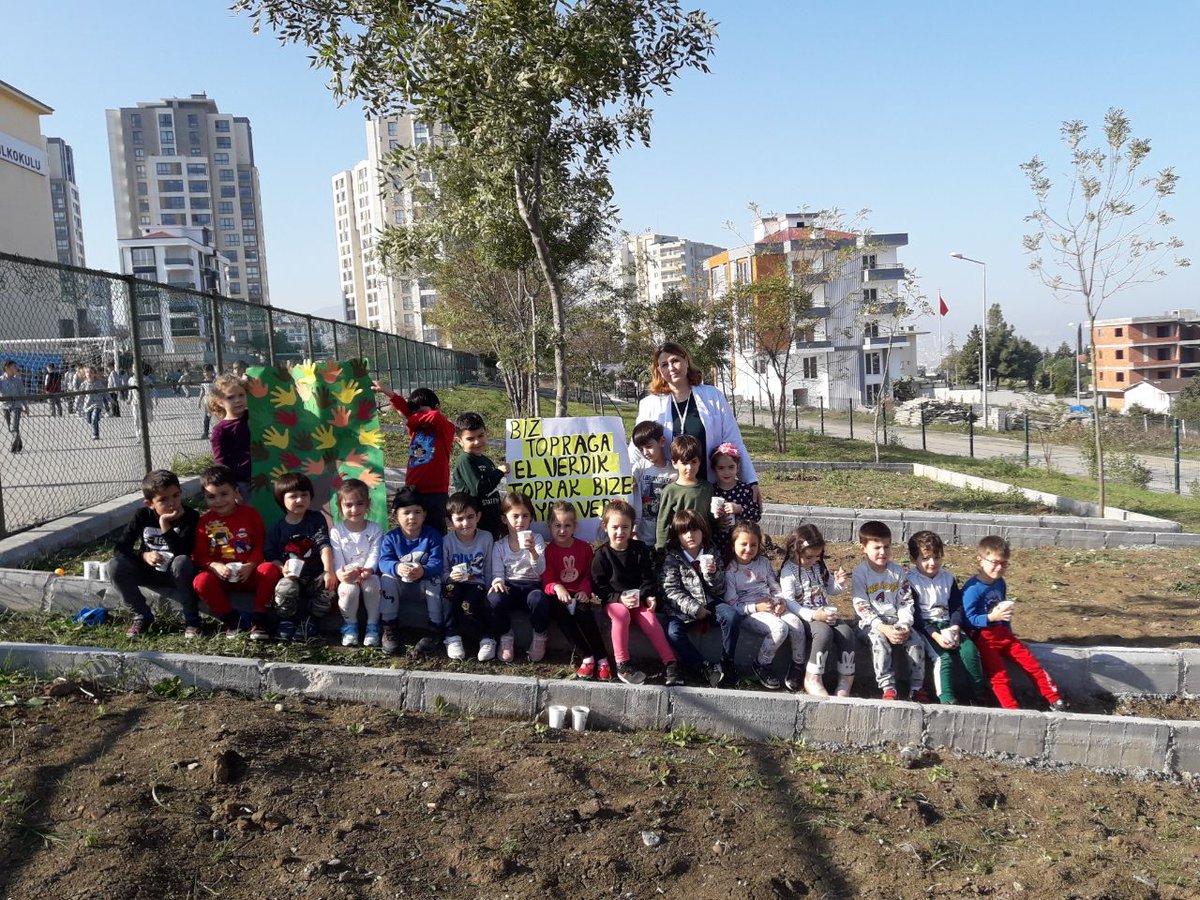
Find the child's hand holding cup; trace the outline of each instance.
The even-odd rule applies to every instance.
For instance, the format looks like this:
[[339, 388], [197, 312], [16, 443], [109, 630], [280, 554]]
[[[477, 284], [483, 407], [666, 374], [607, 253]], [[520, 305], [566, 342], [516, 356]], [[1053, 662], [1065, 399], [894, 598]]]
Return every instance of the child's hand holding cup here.
[[397, 567], [397, 571], [403, 581], [407, 583], [412, 583], [417, 580], [412, 573], [416, 567], [415, 564], [408, 562], [400, 562]]
[[283, 568], [283, 572], [286, 577], [299, 578], [304, 568], [304, 561], [297, 558], [289, 558], [284, 563]]
[[458, 582], [462, 582], [468, 580], [470, 575], [468, 563], [462, 562], [454, 565], [451, 570], [451, 580]]
[[840, 616], [836, 607], [827, 605], [820, 610], [823, 615], [822, 619], [826, 624], [835, 625], [839, 620]]
[[700, 553], [697, 558], [701, 570], [703, 574], [711, 576], [716, 573], [716, 560], [714, 554], [704, 553]]
[[241, 579], [241, 574], [244, 564], [239, 562], [231, 562], [226, 564], [227, 580], [231, 582], [239, 582]]
[[535, 549], [534, 534], [532, 530], [522, 530], [517, 533], [518, 546], [522, 549], [533, 551]]
[[713, 519], [718, 521], [724, 516], [725, 501], [719, 497], [713, 497], [711, 501], [710, 508], [711, 515]]
[[621, 592], [621, 603], [626, 607], [630, 609], [636, 609], [640, 606], [641, 598], [639, 589], [632, 589]]

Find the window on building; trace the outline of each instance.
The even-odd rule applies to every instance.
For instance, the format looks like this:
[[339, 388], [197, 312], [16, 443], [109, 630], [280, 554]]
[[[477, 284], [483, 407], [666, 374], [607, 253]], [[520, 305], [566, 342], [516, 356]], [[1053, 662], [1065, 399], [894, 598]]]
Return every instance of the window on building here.
[[192, 214], [192, 224], [195, 226], [211, 226], [211, 215], [207, 214]]
[[735, 265], [735, 284], [749, 283], [751, 276], [751, 265], [749, 259], [738, 259]]
[[1124, 360], [1124, 350], [1119, 349], [1115, 351], [1115, 358], [1118, 360]]
[[1117, 372], [1115, 378], [1116, 382], [1121, 383], [1125, 381], [1125, 373], [1121, 372]]
[[140, 127], [142, 124], [142, 114], [134, 112], [129, 115], [129, 119], [131, 127]]
[[1160, 380], [1170, 378], [1171, 374], [1170, 370], [1159, 370], [1156, 374], [1156, 378]]
[[148, 215], [143, 215], [139, 217], [139, 225], [144, 226], [150, 226], [151, 222], [151, 217]]
[[134, 130], [131, 134], [132, 143], [135, 145], [140, 145], [144, 143], [144, 136], [142, 131], [138, 130]]
[[243, 201], [253, 201], [253, 189], [249, 187], [240, 187], [238, 190], [238, 196]]
[[220, 197], [225, 198], [235, 198], [237, 195], [237, 187], [231, 184], [232, 185], [220, 185]]
[[877, 352], [864, 354], [864, 361], [865, 373], [869, 375], [877, 375], [881, 373], [881, 366], [882, 354]]
[[206, 210], [211, 208], [211, 200], [207, 197], [193, 196], [190, 200], [190, 208], [194, 210]]
[[241, 221], [243, 230], [255, 230], [257, 226], [256, 225], [256, 218], [247, 218], [243, 217]]
[[387, 132], [389, 136], [395, 136], [398, 130], [397, 127], [397, 123], [394, 121], [389, 121], [387, 124]]
[[138, 196], [148, 196], [148, 187], [147, 183], [143, 181], [138, 181], [136, 187], [136, 192]]
[[252, 172], [247, 168], [238, 168], [238, 179], [239, 183], [251, 183], [252, 179]]
[[806, 379], [814, 379], [818, 378], [818, 357], [804, 357], [802, 360], [802, 377]]
[[877, 256], [873, 253], [868, 255], [863, 255], [861, 259], [861, 265], [863, 269], [873, 269], [877, 267]]
[[878, 298], [878, 289], [874, 288], [867, 289], [863, 289], [862, 294], [862, 300], [863, 304], [873, 304], [877, 302]]
[[202, 177], [207, 175], [207, 166], [203, 163], [189, 163], [186, 170], [188, 176], [200, 176]]
[[186, 224], [186, 216], [181, 214], [180, 215], [165, 213], [160, 213], [160, 221], [162, 225], [179, 225], [181, 226]]
[[864, 329], [864, 336], [869, 339], [879, 337], [879, 323], [875, 321], [870, 321], [865, 324]]
[[169, 129], [162, 129], [160, 132], [160, 143], [164, 145], [168, 144], [173, 145], [175, 142], [174, 131]]
[[160, 128], [168, 128], [173, 127], [173, 116], [169, 113], [162, 113], [158, 115], [158, 120]]
[[146, 173], [146, 168], [144, 164], [140, 164], [135, 166], [135, 175], [140, 178], [144, 177]]
[[229, 289], [232, 294], [240, 294], [242, 289], [240, 282], [230, 282]]
[[232, 230], [235, 226], [235, 220], [230, 217], [223, 217], [219, 219], [219, 227], [224, 230]]
[[203, 155], [201, 148], [197, 147], [192, 147], [190, 151], [190, 156], [198, 157]]
[[798, 344], [804, 344], [814, 342], [816, 338], [815, 331], [815, 326], [810, 325], [797, 328], [795, 332], [794, 341]]
[[66, 211], [55, 211], [53, 217], [55, 222], [59, 222], [66, 223]]
[[155, 260], [155, 248], [132, 248], [131, 253], [131, 261], [134, 268], [153, 267], [156, 265]]
[[182, 197], [169, 196], [159, 198], [159, 209], [184, 209], [186, 206], [186, 198]]
[[248, 279], [255, 279], [259, 278], [259, 266], [255, 265], [246, 265], [246, 274]]
[[182, 167], [180, 163], [170, 163], [160, 162], [156, 164], [156, 174], [161, 176], [172, 175], [178, 175], [182, 174]]
[[1156, 328], [1156, 337], [1170, 337], [1172, 332], [1172, 326], [1168, 325], [1158, 325]]
[[206, 180], [190, 180], [188, 183], [188, 190], [192, 193], [202, 193], [207, 194], [209, 191], [209, 182]]
[[874, 383], [866, 385], [865, 395], [866, 403], [872, 406], [877, 402], [882, 388], [882, 385], [878, 383]]
[[1122, 327], [1114, 328], [1114, 337], [1124, 337], [1124, 330]]
[[163, 146], [161, 149], [161, 155], [166, 156], [173, 156], [176, 154], [176, 150], [174, 146]]
[[134, 148], [134, 156], [135, 160], [145, 160], [145, 150], [141, 148]]
[[164, 193], [183, 192], [184, 188], [184, 184], [183, 180], [163, 179], [158, 180], [158, 189], [160, 193]]
[[1169, 360], [1172, 358], [1173, 353], [1172, 348], [1165, 347], [1163, 348], [1156, 348], [1156, 359], [1160, 361]]
[[228, 153], [213, 153], [213, 163], [220, 165], [228, 165], [230, 156]]
[[[244, 251], [244, 258], [248, 261], [257, 261], [259, 258], [258, 250], [253, 248], [249, 248]], [[232, 257], [236, 259], [236, 254]]]
[[220, 149], [231, 149], [231, 138], [219, 136], [216, 139], [216, 146]]
[[230, 267], [228, 272], [228, 276], [231, 280], [236, 279], [240, 279], [241, 276], [239, 267]]
[[241, 241], [240, 236], [235, 233], [225, 235], [224, 241], [226, 247], [235, 247], [240, 245]]
[[243, 241], [246, 246], [257, 246], [257, 235], [250, 233], [244, 235]]
[[150, 209], [149, 201], [144, 199], [138, 201], [138, 206], [139, 212], [148, 212]]
[[217, 119], [214, 123], [214, 128], [216, 132], [223, 133], [228, 133], [230, 130], [230, 121], [227, 119]]

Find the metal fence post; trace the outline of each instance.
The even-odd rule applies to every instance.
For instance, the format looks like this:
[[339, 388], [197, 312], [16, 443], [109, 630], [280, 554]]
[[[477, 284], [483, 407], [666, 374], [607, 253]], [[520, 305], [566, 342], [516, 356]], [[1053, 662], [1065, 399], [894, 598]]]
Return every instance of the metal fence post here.
[[848, 399], [849, 415], [849, 435], [850, 439], [854, 439], [854, 402], [853, 398]]
[[132, 362], [137, 387], [135, 391], [138, 405], [140, 439], [144, 471], [149, 473], [153, 469], [147, 413], [148, 406], [146, 394], [146, 385], [143, 367], [142, 349], [136, 290], [137, 279], [131, 274], [123, 278], [126, 285], [128, 303], [127, 307], [130, 327]]
[[[880, 416], [882, 423], [882, 428], [883, 444], [887, 446], [887, 410], [886, 405], [882, 405], [880, 411]], [[878, 401], [882, 403], [882, 400]]]
[[752, 426], [756, 425], [756, 420], [755, 411], [756, 413], [755, 404], [755, 400], [751, 397], [751, 412]]
[[823, 396], [818, 398], [819, 400], [820, 428], [820, 432], [823, 437], [825, 434], [825, 420], [824, 399]]
[[278, 363], [275, 351], [274, 328], [274, 322], [273, 313], [271, 307], [265, 307], [266, 316], [267, 336], [267, 352], [269, 359], [269, 365], [273, 367]]
[[215, 370], [218, 375], [222, 374], [224, 370], [224, 355], [223, 348], [224, 342], [220, 318], [219, 295], [213, 292], [210, 296], [210, 306], [212, 321], [212, 331], [214, 346], [214, 362]]
[[1174, 488], [1177, 495], [1181, 494], [1181, 451], [1180, 428], [1180, 419], [1176, 418], [1174, 420]]
[[926, 434], [927, 426], [924, 407], [923, 406], [920, 410], [921, 438], [923, 451], [927, 450]]
[[798, 432], [800, 427], [799, 424], [799, 407], [797, 404], [794, 408], [794, 430]]
[[974, 422], [975, 420], [973, 412], [968, 417], [969, 456], [973, 459], [974, 457]]
[[1023, 417], [1024, 429], [1024, 463], [1026, 468], [1029, 468], [1030, 462], [1030, 428], [1028, 411], [1026, 411]]

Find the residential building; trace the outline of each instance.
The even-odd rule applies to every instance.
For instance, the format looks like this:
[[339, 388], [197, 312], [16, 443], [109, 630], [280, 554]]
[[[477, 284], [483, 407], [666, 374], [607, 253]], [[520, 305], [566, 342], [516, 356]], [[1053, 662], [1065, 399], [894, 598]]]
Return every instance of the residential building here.
[[169, 228], [204, 228], [213, 235], [213, 245], [230, 263], [227, 296], [266, 306], [270, 301], [258, 168], [255, 163], [251, 125], [247, 118], [220, 112], [216, 102], [201, 93], [185, 98], [171, 98], [106, 111], [118, 240], [141, 239], [146, 232]]
[[47, 143], [52, 215], [57, 256], [57, 260], [61, 263], [82, 267], [86, 265], [80, 202], [78, 187], [76, 182], [72, 147], [61, 138], [49, 137]]
[[638, 300], [645, 305], [657, 304], [669, 290], [675, 290], [690, 299], [700, 302], [707, 297], [708, 279], [704, 261], [722, 252], [726, 248], [667, 235], [647, 233], [622, 240], [615, 253], [613, 263], [614, 275], [618, 283], [635, 290]]
[[1193, 377], [1200, 368], [1200, 313], [1191, 309], [1180, 309], [1153, 316], [1104, 319], [1095, 321], [1092, 337], [1094, 382], [1099, 401], [1109, 409], [1121, 410], [1127, 401], [1126, 390], [1143, 381], [1162, 382]]
[[898, 303], [900, 286], [907, 276], [896, 250], [909, 242], [906, 233], [864, 235], [822, 228], [820, 213], [806, 212], [759, 217], [754, 224], [752, 243], [714, 255], [706, 261], [710, 295], [716, 302], [734, 287], [784, 273], [811, 292], [811, 306], [802, 325], [782, 338], [787, 341], [786, 385], [746, 325], [752, 312], [748, 306], [735, 311], [731, 369], [732, 394], [765, 405], [770, 397], [778, 397], [782, 386], [794, 404], [842, 409], [873, 404], [890, 382], [917, 374], [917, 330], [902, 321], [903, 307]]
[[[405, 114], [366, 121], [367, 158], [348, 170], [334, 174], [332, 181], [338, 260], [346, 321], [431, 343], [446, 344], [435, 325], [428, 318], [438, 299], [430, 280], [419, 273], [387, 273], [376, 255], [377, 242], [387, 226], [404, 226], [412, 222], [417, 205], [410, 187], [402, 185], [406, 173], [393, 171], [385, 162], [388, 153], [401, 147], [426, 146], [430, 141], [444, 139], [444, 133]], [[386, 181], [392, 187], [385, 193], [381, 185]]]
[[46, 142], [41, 130], [41, 117], [52, 114], [52, 108], [5, 82], [0, 81], [0, 220], [0, 251], [46, 260], [56, 260], [54, 229], [51, 214], [50, 171]]
[[[168, 226], [158, 229], [148, 229], [142, 236], [118, 240], [122, 271], [148, 281], [205, 293], [227, 294], [227, 277], [232, 267], [230, 261], [214, 247], [212, 229], [201, 227]], [[209, 322], [206, 298], [182, 294], [175, 294], [147, 286], [138, 288], [137, 306], [142, 348], [157, 358], [178, 356], [177, 363], [194, 363], [201, 360], [211, 361]], [[235, 331], [226, 337], [236, 342], [240, 335]]]
[[1154, 413], [1166, 415], [1170, 413], [1176, 399], [1189, 382], [1187, 378], [1171, 378], [1158, 381], [1142, 380], [1125, 390], [1122, 409], [1127, 412], [1135, 407]]

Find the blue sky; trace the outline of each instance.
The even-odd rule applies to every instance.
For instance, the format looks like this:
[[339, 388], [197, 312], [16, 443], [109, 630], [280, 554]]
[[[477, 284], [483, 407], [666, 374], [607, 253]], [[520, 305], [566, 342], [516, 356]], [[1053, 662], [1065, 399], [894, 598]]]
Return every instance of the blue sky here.
[[[613, 165], [615, 196], [625, 230], [651, 229], [724, 245], [739, 243], [724, 223], [749, 234], [751, 201], [770, 212], [812, 208], [870, 209], [869, 226], [880, 232], [907, 231], [911, 243], [900, 253], [935, 304], [939, 290], [951, 309], [943, 328], [961, 338], [980, 317], [980, 269], [948, 257], [954, 249], [988, 262], [988, 293], [1022, 334], [1043, 346], [1070, 337], [1080, 308], [1054, 300], [1027, 270], [1020, 240], [1032, 199], [1017, 166], [1036, 153], [1062, 171], [1058, 129], [1062, 119], [1081, 118], [1098, 130], [1106, 108], [1119, 105], [1129, 113], [1137, 134], [1151, 138], [1154, 167], [1174, 165], [1182, 179], [1170, 206], [1178, 232], [1200, 264], [1200, 166], [1194, 166], [1198, 80], [1192, 71], [1200, 5], [1162, 1], [1137, 14], [1125, 2], [1077, 2], [804, 4], [790, 0], [696, 1], [721, 23], [711, 75], [686, 74], [673, 95], [656, 101], [652, 147], [627, 150]], [[226, 111], [251, 118], [262, 185], [271, 296], [275, 305], [332, 315], [340, 307], [329, 178], [366, 156], [360, 109], [334, 107], [321, 72], [309, 68], [306, 52], [250, 33], [250, 22], [209, 0], [187, 3], [55, 0], [22, 6], [0, 32], [0, 77], [57, 109], [42, 128], [74, 146], [90, 266], [117, 268], [104, 109], [205, 90]], [[1200, 271], [1188, 269], [1110, 300], [1103, 315], [1135, 315], [1200, 305]]]

